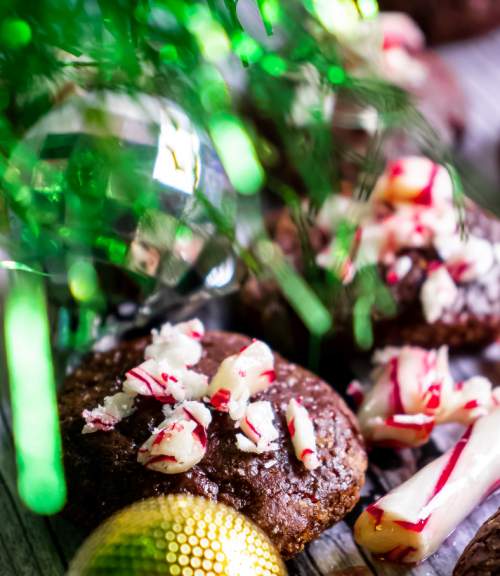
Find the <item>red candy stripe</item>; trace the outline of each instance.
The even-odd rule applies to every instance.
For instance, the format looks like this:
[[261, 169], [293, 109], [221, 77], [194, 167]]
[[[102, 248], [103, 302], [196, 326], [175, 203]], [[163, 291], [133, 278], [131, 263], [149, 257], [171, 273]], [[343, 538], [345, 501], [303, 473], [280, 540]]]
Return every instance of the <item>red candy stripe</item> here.
[[245, 418], [245, 422], [255, 435], [260, 438], [262, 435], [249, 420], [246, 416]]
[[146, 462], [145, 466], [149, 466], [156, 463], [161, 462], [177, 462], [177, 460], [174, 456], [166, 455], [159, 455], [152, 458]]
[[471, 425], [466, 431], [460, 440], [458, 441], [453, 450], [448, 461], [445, 466], [435, 486], [432, 494], [429, 500], [429, 502], [441, 491], [446, 484], [456, 465], [462, 452], [467, 444], [471, 435], [472, 429]]
[[187, 409], [183, 407], [183, 410], [187, 416], [197, 424], [196, 428], [193, 430], [193, 434], [199, 441], [203, 448], [205, 448], [207, 444], [207, 435], [205, 427], [201, 424], [197, 418]]
[[212, 396], [210, 401], [213, 407], [218, 410], [223, 411], [228, 411], [228, 404], [230, 400], [231, 396], [231, 392], [227, 389], [221, 388]]
[[417, 204], [428, 206], [432, 206], [432, 191], [434, 184], [436, 178], [438, 173], [439, 167], [435, 162], [432, 167], [428, 182], [426, 185], [415, 198], [414, 201]]
[[268, 378], [269, 383], [273, 383], [276, 379], [276, 375], [275, 370], [271, 369], [272, 370], [269, 370], [262, 372], [260, 376]]

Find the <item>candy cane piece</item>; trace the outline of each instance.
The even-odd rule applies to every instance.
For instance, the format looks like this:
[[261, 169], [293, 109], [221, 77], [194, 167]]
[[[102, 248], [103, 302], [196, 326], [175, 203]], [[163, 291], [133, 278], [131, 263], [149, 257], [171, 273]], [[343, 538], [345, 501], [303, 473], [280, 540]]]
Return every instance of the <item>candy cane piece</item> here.
[[420, 298], [425, 319], [429, 324], [433, 324], [443, 316], [444, 312], [454, 304], [458, 295], [458, 289], [445, 266], [440, 266], [437, 268], [429, 271], [426, 279], [421, 289]]
[[276, 377], [274, 369], [274, 357], [272, 352], [266, 344], [260, 341], [254, 341], [237, 353], [225, 358], [219, 367], [209, 386], [208, 393], [212, 405], [215, 409], [229, 413], [230, 417], [235, 420], [240, 420], [244, 415], [249, 398], [253, 395], [266, 389], [274, 382]]
[[174, 409], [164, 407], [166, 418], [154, 432], [150, 438], [140, 447], [138, 454], [138, 462], [150, 469], [166, 474], [175, 474], [187, 471], [200, 462], [206, 453], [207, 445], [207, 430], [211, 420], [211, 413], [201, 402], [193, 401], [187, 401], [180, 404]]
[[379, 351], [374, 355], [374, 361], [378, 364], [372, 374], [375, 384], [367, 394], [357, 413], [363, 435], [370, 442], [396, 446], [419, 446], [427, 441], [434, 425], [449, 422], [458, 422], [466, 425], [490, 411], [495, 405], [491, 384], [486, 378], [474, 377], [458, 385], [454, 383], [449, 370], [447, 348], [427, 351], [420, 348], [407, 346], [402, 348], [390, 348]]
[[123, 385], [123, 390], [128, 393], [146, 396], [151, 396], [161, 402], [168, 404], [174, 404], [185, 399], [186, 393], [180, 372], [173, 370], [169, 364], [165, 361], [157, 361], [153, 359], [149, 359], [138, 366], [133, 368], [126, 373], [126, 379]]
[[152, 330], [152, 344], [146, 347], [145, 352], [145, 359], [166, 360], [171, 366], [177, 368], [196, 365], [201, 358], [203, 351], [201, 341], [205, 332], [203, 324], [197, 318], [193, 320], [175, 325], [168, 323], [164, 324], [159, 330]]
[[294, 399], [292, 398], [288, 405], [286, 416], [287, 424], [294, 448], [296, 456], [304, 465], [307, 470], [315, 470], [320, 464], [317, 454], [314, 428], [307, 409]]
[[95, 408], [91, 410], [83, 410], [82, 415], [86, 422], [82, 430], [82, 434], [92, 433], [98, 431], [110, 431], [124, 418], [129, 416], [134, 410], [134, 396], [123, 392], [120, 392], [113, 395], [104, 397], [103, 405], [99, 405]]
[[453, 198], [453, 185], [447, 170], [442, 166], [425, 157], [409, 156], [388, 163], [387, 167], [375, 186], [373, 194], [373, 199], [396, 203], [410, 203], [426, 207], [451, 203]]
[[279, 437], [279, 433], [273, 424], [274, 414], [270, 401], [258, 401], [249, 404], [246, 409], [245, 414], [239, 422], [240, 428], [245, 435], [241, 434], [236, 435], [237, 447], [244, 452], [253, 452], [259, 454], [265, 452], [276, 450], [278, 446], [272, 442]]
[[497, 487], [500, 479], [500, 407], [476, 421], [465, 433], [453, 448], [429, 464], [404, 483], [391, 491], [364, 511], [357, 520], [354, 531], [356, 541], [380, 558], [403, 563], [413, 563], [421, 561], [436, 551], [444, 540], [472, 511], [475, 507]]
[[438, 253], [443, 260], [450, 274], [455, 281], [459, 283], [464, 283], [476, 280], [489, 272], [495, 261], [494, 249], [492, 244], [488, 240], [471, 235], [464, 239], [457, 235], [451, 236], [445, 235], [434, 238], [434, 244]]

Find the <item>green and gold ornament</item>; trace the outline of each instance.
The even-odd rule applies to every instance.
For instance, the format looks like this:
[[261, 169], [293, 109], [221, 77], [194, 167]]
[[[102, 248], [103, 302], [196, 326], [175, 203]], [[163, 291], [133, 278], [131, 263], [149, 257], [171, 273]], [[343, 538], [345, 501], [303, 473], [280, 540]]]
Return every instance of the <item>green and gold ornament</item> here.
[[186, 576], [285, 576], [287, 572], [284, 564], [269, 538], [254, 524], [244, 516], [226, 505], [190, 495], [178, 494], [144, 500], [119, 512], [105, 522], [87, 539], [78, 552], [69, 569], [68, 576], [150, 576], [159, 575]]

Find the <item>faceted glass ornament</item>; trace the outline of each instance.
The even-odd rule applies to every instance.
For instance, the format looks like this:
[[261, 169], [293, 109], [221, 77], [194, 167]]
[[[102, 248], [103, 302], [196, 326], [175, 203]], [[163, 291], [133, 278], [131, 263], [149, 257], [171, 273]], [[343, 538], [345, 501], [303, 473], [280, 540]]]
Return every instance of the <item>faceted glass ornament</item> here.
[[283, 562], [271, 541], [260, 529], [244, 516], [228, 506], [199, 497], [182, 494], [143, 500], [119, 512], [102, 524], [83, 544], [70, 566], [68, 576], [151, 576], [159, 574], [185, 576], [286, 576], [287, 572]]
[[234, 286], [236, 267], [227, 241], [220, 237], [202, 205], [213, 205], [231, 220], [235, 212], [235, 196], [211, 143], [178, 106], [164, 99], [143, 94], [106, 92], [72, 95], [35, 125], [15, 151], [6, 177], [11, 209], [11, 228], [20, 241], [21, 253], [14, 255], [24, 262], [39, 264], [51, 283], [50, 297], [61, 302], [72, 302], [102, 311], [128, 303], [145, 317], [229, 290]]

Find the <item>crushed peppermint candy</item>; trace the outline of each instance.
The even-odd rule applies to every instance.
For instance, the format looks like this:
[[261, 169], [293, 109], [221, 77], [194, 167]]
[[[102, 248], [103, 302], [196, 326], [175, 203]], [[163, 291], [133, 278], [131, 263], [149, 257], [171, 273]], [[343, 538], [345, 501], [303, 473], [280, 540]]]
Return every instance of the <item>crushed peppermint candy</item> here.
[[[172, 405], [185, 400], [200, 399], [206, 395], [208, 387], [208, 378], [204, 375], [196, 372], [187, 367], [198, 362], [202, 353], [201, 340], [205, 332], [203, 324], [197, 319], [175, 325], [166, 324], [161, 327], [160, 331], [152, 330], [153, 346], [161, 347], [153, 350], [148, 346], [145, 353], [146, 358], [144, 362], [128, 371], [120, 393], [104, 399], [104, 405], [91, 410], [84, 410], [82, 415], [86, 423], [82, 432], [87, 433], [98, 430], [105, 431], [112, 430], [115, 424], [130, 414], [129, 409], [120, 409], [120, 403], [127, 407], [133, 404], [133, 398], [138, 395], [150, 396], [163, 403]], [[148, 355], [148, 349], [156, 354]]]
[[[336, 195], [326, 201], [317, 217], [317, 225], [328, 234], [345, 223], [358, 227], [359, 232], [347, 259], [342, 261], [341, 278], [344, 283], [351, 282], [359, 270], [367, 265], [380, 264], [387, 266], [385, 281], [390, 286], [396, 286], [412, 269], [412, 260], [406, 255], [400, 255], [401, 250], [434, 248], [439, 256], [439, 262], [443, 267], [443, 271], [437, 272], [437, 267], [431, 267], [427, 270], [428, 280], [422, 284], [420, 298], [425, 318], [428, 323], [433, 323], [442, 318], [459, 299], [458, 285], [479, 280], [500, 262], [499, 247], [487, 239], [471, 235], [467, 238], [461, 237], [458, 214], [453, 204], [453, 186], [451, 178], [446, 168], [425, 157], [408, 156], [390, 162], [377, 182], [369, 202], [363, 207], [359, 207], [359, 201]], [[335, 270], [339, 270], [338, 243], [334, 234], [329, 245], [315, 258], [320, 267]], [[434, 298], [436, 290], [439, 296]]]
[[269, 347], [261, 341], [254, 341], [238, 353], [225, 358], [220, 365], [209, 386], [210, 403], [216, 409], [223, 412], [228, 412], [232, 419], [239, 421], [244, 415], [250, 396], [267, 389], [275, 380], [274, 357]]
[[123, 385], [123, 389], [130, 394], [146, 396], [150, 396], [163, 403], [170, 404], [174, 404], [185, 399], [185, 391], [180, 381], [181, 376], [179, 372], [170, 368], [169, 364], [165, 361], [157, 361], [153, 359], [149, 359], [128, 371]]
[[422, 287], [420, 296], [425, 319], [428, 323], [433, 324], [441, 318], [444, 312], [454, 304], [458, 295], [458, 290], [446, 267], [442, 266], [438, 266], [437, 268], [429, 270], [428, 275]]
[[204, 327], [201, 321], [197, 319], [173, 325], [169, 323], [164, 324], [159, 331], [155, 330], [152, 331], [152, 344], [146, 347], [145, 352], [145, 358], [148, 359], [152, 358], [159, 361], [164, 360], [168, 362], [171, 366], [178, 367], [194, 366], [198, 363], [202, 355], [202, 348], [201, 341], [205, 332]]
[[82, 415], [85, 420], [85, 424], [82, 430], [82, 434], [92, 433], [98, 431], [109, 431], [114, 429], [115, 425], [123, 419], [133, 413], [134, 409], [134, 396], [123, 392], [119, 392], [115, 394], [104, 398], [103, 405], [99, 405], [95, 408], [91, 410], [84, 410]]
[[418, 446], [428, 441], [430, 435], [435, 425], [450, 422], [455, 422], [467, 425], [488, 413], [497, 405], [497, 400], [490, 381], [482, 377], [474, 377], [462, 382], [454, 382], [449, 368], [447, 347], [443, 347], [438, 350], [426, 350], [417, 347], [405, 346], [401, 348], [390, 347], [379, 351], [374, 355], [375, 368], [372, 373], [373, 386], [366, 395], [358, 411], [358, 418], [363, 435], [369, 442], [395, 446]]
[[174, 369], [165, 361], [157, 361], [153, 359], [149, 359], [126, 373], [126, 379], [123, 385], [125, 391], [145, 396], [151, 396], [163, 403], [172, 404], [188, 399], [200, 399], [206, 394], [208, 387], [208, 377], [187, 368]]
[[[102, 406], [82, 412], [85, 422], [82, 433], [112, 430], [116, 424], [133, 412], [135, 397], [140, 396], [151, 397], [163, 404], [162, 410], [165, 418], [139, 450], [137, 460], [149, 469], [168, 474], [185, 472], [201, 461], [207, 450], [207, 430], [212, 418], [209, 408], [228, 413], [242, 433], [236, 434], [236, 445], [243, 452], [259, 454], [277, 450], [278, 429], [274, 426], [274, 413], [270, 401], [249, 402], [252, 396], [267, 389], [276, 379], [273, 353], [267, 345], [260, 341], [254, 340], [235, 354], [224, 359], [209, 385], [208, 377], [191, 369], [201, 358], [203, 352], [200, 341], [204, 334], [204, 327], [198, 319], [176, 325], [166, 324], [158, 331], [153, 331], [153, 343], [146, 348], [145, 361], [127, 372], [121, 392], [105, 398]], [[294, 428], [292, 439], [297, 456], [310, 471], [318, 466], [313, 426], [305, 409], [293, 399], [289, 405], [287, 415], [292, 414], [291, 428], [297, 418], [297, 436]]]
[[387, 168], [378, 181], [373, 192], [374, 198], [394, 203], [410, 203], [422, 206], [448, 205], [453, 199], [453, 185], [448, 171], [442, 166], [425, 157], [415, 156], [409, 156], [388, 163]]
[[138, 462], [150, 469], [167, 474], [175, 474], [187, 471], [202, 460], [206, 452], [207, 444], [207, 429], [212, 419], [210, 411], [203, 403], [196, 401], [181, 402], [177, 407], [166, 412], [166, 418], [153, 433], [149, 439], [140, 447], [138, 454]]
[[447, 236], [439, 236], [434, 240], [434, 244], [440, 256], [446, 264], [447, 269], [454, 280], [458, 283], [463, 283], [476, 280], [488, 272], [494, 264], [495, 260], [494, 250], [492, 244], [483, 238], [476, 237], [471, 235], [464, 239], [456, 235], [451, 238]]
[[386, 280], [388, 284], [393, 285], [398, 283], [408, 274], [412, 267], [412, 261], [410, 257], [405, 255], [396, 259], [394, 263], [389, 269], [386, 275]]
[[292, 397], [288, 405], [286, 416], [287, 424], [296, 456], [308, 470], [315, 470], [320, 464], [317, 454], [314, 427], [306, 408]]
[[244, 416], [239, 422], [240, 429], [244, 434], [237, 434], [236, 439], [237, 445], [240, 450], [247, 452], [261, 453], [276, 450], [278, 445], [272, 442], [279, 437], [279, 433], [273, 423], [274, 416], [272, 407], [270, 401], [258, 401], [249, 404], [246, 409]]

